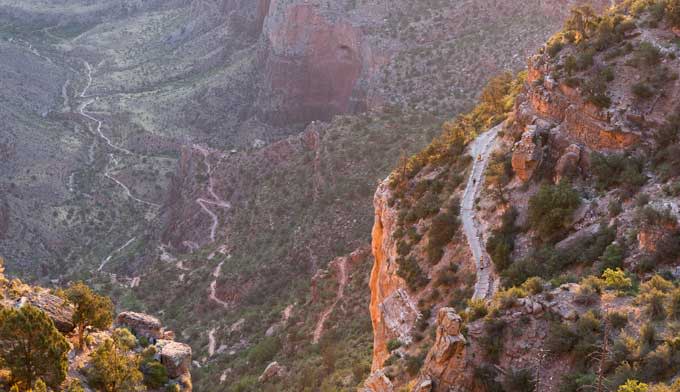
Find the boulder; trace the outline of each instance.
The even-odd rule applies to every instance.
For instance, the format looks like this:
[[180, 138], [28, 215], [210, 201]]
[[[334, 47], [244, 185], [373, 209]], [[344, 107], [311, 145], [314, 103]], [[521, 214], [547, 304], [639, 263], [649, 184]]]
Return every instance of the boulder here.
[[519, 179], [524, 182], [528, 181], [532, 176], [534, 172], [540, 164], [543, 158], [542, 146], [538, 134], [536, 126], [532, 125], [527, 127], [526, 131], [522, 135], [521, 140], [515, 144], [512, 157], [512, 166]]
[[116, 319], [119, 326], [129, 328], [136, 336], [151, 339], [163, 339], [162, 324], [158, 319], [152, 316], [146, 314], [133, 312], [121, 312]]
[[19, 301], [18, 304], [22, 305], [28, 303], [46, 313], [52, 320], [59, 331], [63, 333], [69, 333], [74, 330], [75, 326], [73, 322], [74, 307], [63, 299], [57, 296], [44, 292], [33, 292]]
[[265, 369], [261, 375], [258, 379], [259, 383], [264, 383], [280, 377], [285, 373], [285, 368], [277, 362], [271, 362]]
[[558, 184], [563, 179], [573, 177], [578, 174], [580, 165], [582, 148], [575, 144], [571, 144], [566, 150], [562, 156], [558, 160], [555, 169], [555, 180]]
[[185, 374], [191, 373], [190, 372], [192, 353], [191, 347], [185, 344], [173, 341], [162, 340], [158, 342], [157, 347], [160, 347], [161, 358], [161, 362], [165, 367], [170, 378], [178, 378]]

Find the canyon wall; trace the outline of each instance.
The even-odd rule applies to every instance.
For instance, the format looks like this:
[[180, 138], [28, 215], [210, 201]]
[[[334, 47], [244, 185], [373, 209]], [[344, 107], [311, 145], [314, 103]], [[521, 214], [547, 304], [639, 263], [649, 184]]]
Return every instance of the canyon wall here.
[[312, 2], [286, 1], [279, 0], [271, 3], [268, 14], [264, 22], [262, 39], [264, 47], [262, 51], [263, 87], [257, 105], [263, 118], [271, 124], [282, 126], [293, 124], [305, 124], [314, 120], [330, 120], [333, 115], [364, 110], [366, 106], [363, 97], [366, 93], [359, 86], [359, 82], [372, 68], [372, 49], [367, 41], [361, 28], [341, 13], [323, 12], [322, 7]]

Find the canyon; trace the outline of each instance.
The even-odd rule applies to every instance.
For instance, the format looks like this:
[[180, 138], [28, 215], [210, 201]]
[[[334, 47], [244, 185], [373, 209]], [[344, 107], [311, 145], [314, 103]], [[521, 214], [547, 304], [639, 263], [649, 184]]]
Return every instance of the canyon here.
[[[0, 48], [16, 55], [1, 65], [9, 76], [1, 114], [7, 118], [0, 140], [0, 253], [9, 260], [8, 269], [28, 280], [50, 285], [83, 279], [111, 295], [123, 308], [158, 314], [192, 346], [195, 389], [209, 391], [245, 385], [242, 390], [350, 390], [365, 383], [376, 392], [418, 381], [424, 392], [427, 385], [473, 385], [470, 375], [485, 321], [464, 321], [465, 298], [491, 303], [501, 289], [503, 276], [486, 246], [509, 204], [525, 205], [545, 175], [558, 182], [589, 170], [591, 152], [617, 152], [633, 148], [646, 138], [645, 127], [663, 122], [673, 103], [675, 84], [656, 100], [640, 105], [617, 77], [612, 109], [598, 108], [563, 78], [551, 57], [537, 50], [564, 23], [570, 7], [584, 3], [559, 1], [503, 2], [492, 0], [455, 2], [268, 0], [83, 1], [65, 0], [58, 7], [39, 0], [20, 3], [0, 0]], [[412, 185], [445, 182], [449, 195], [438, 214], [417, 220], [406, 232], [403, 213], [394, 204], [405, 200], [387, 177], [413, 154], [420, 154], [458, 115], [470, 111], [491, 74], [524, 69], [529, 57], [527, 75], [506, 121], [482, 128], [454, 166], [431, 167], [417, 174]], [[510, 201], [493, 200], [486, 174], [497, 165], [497, 153], [507, 156], [513, 182], [502, 190]], [[429, 229], [444, 212], [460, 220], [460, 227], [434, 252]], [[416, 289], [400, 270], [406, 236], [427, 283]], [[545, 297], [522, 303], [530, 317], [557, 306]], [[424, 369], [416, 375], [392, 374], [410, 357], [421, 359]], [[643, 36], [666, 49], [669, 33], [658, 28]], [[578, 226], [594, 230], [596, 209], [583, 210]], [[525, 256], [532, 239], [527, 234], [519, 239], [515, 257]], [[537, 354], [542, 336], [523, 358]], [[522, 316], [509, 313], [506, 321], [513, 326]], [[599, 11], [611, 3], [603, 0], [592, 5]], [[537, 319], [527, 334], [547, 323]], [[429, 185], [422, 192], [433, 198]]]

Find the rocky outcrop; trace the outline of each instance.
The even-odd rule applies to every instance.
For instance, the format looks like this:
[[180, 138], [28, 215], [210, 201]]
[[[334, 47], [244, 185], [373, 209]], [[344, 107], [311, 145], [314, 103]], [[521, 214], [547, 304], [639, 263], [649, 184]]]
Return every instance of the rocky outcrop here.
[[388, 206], [388, 201], [391, 196], [387, 182], [383, 182], [379, 187], [374, 197], [375, 221], [372, 233], [372, 249], [375, 260], [370, 279], [371, 298], [370, 310], [374, 333], [374, 342], [372, 368], [373, 372], [380, 369], [389, 355], [386, 343], [393, 338], [398, 338], [406, 342], [410, 341], [410, 333], [419, 315], [413, 299], [409, 295], [406, 283], [397, 274], [398, 266], [395, 260], [397, 255], [396, 244], [391, 234], [396, 230], [397, 212]]
[[543, 153], [542, 144], [538, 135], [537, 129], [535, 125], [527, 126], [526, 130], [522, 135], [521, 140], [516, 143], [513, 150], [512, 161], [512, 166], [514, 171], [523, 183], [529, 180], [542, 161]]
[[190, 373], [192, 353], [191, 347], [185, 344], [173, 341], [163, 340], [159, 340], [156, 346], [160, 348], [161, 363], [165, 366], [169, 377], [174, 379]]
[[456, 384], [455, 380], [465, 366], [464, 358], [465, 352], [466, 339], [461, 333], [462, 318], [451, 308], [441, 308], [437, 314], [435, 342], [429, 352], [425, 361], [425, 365], [421, 371], [421, 378], [418, 384], [417, 391], [422, 391], [431, 390], [432, 386], [432, 380], [446, 379], [450, 384]]
[[558, 82], [552, 79], [550, 67], [542, 56], [538, 55], [530, 59], [527, 81], [528, 90], [525, 95], [520, 96], [519, 105], [523, 110], [527, 110], [535, 116], [562, 124], [563, 133], [573, 141], [593, 150], [621, 150], [632, 146], [638, 142], [640, 133], [633, 130], [623, 118], [612, 110], [600, 109], [585, 100], [578, 89], [569, 86], [562, 82]]
[[571, 144], [566, 150], [562, 156], [558, 160], [555, 169], [555, 182], [559, 183], [565, 178], [570, 178], [578, 174], [580, 167], [582, 151], [581, 147], [575, 144]]
[[74, 307], [58, 296], [52, 295], [44, 291], [40, 291], [36, 292], [32, 292], [26, 297], [22, 297], [18, 302], [19, 305], [29, 303], [34, 306], [43, 311], [50, 317], [59, 331], [63, 333], [69, 333], [73, 331], [75, 327], [73, 321]]
[[163, 338], [162, 324], [158, 319], [152, 316], [145, 314], [133, 312], [121, 312], [116, 319], [119, 326], [129, 328], [135, 335], [144, 337], [148, 339], [159, 339]]

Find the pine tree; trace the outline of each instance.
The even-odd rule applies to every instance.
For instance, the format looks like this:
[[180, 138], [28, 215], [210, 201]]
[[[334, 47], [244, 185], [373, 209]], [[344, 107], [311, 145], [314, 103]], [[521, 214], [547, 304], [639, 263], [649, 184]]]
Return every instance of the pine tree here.
[[73, 318], [73, 321], [77, 328], [79, 349], [83, 349], [86, 327], [90, 326], [100, 330], [109, 328], [113, 320], [113, 305], [110, 299], [104, 296], [100, 296], [93, 292], [91, 288], [82, 282], [78, 282], [69, 286], [65, 293], [68, 300], [72, 302], [76, 307]]
[[91, 367], [88, 376], [89, 384], [97, 390], [105, 392], [133, 392], [146, 390], [142, 383], [143, 375], [139, 370], [139, 359], [133, 355], [129, 355], [114, 343], [114, 341], [109, 339], [99, 346], [92, 356]]
[[68, 342], [58, 331], [49, 317], [42, 311], [32, 306], [28, 305], [18, 309], [1, 309], [0, 314], [0, 341], [4, 342], [0, 349], [0, 356], [4, 362], [4, 366], [10, 370], [13, 381], [22, 389], [30, 389], [34, 382], [40, 378], [49, 386], [56, 387], [65, 379], [67, 370], [67, 354], [70, 349]]

